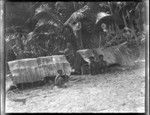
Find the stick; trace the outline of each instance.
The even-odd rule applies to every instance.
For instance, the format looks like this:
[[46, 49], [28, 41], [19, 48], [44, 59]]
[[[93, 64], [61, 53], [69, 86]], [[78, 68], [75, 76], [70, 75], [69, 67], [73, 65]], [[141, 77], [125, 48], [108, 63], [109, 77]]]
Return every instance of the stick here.
[[101, 45], [101, 36], [100, 34], [99, 45], [99, 49]]
[[125, 19], [124, 15], [122, 15], [123, 17], [123, 19], [125, 27], [127, 27], [127, 23]]

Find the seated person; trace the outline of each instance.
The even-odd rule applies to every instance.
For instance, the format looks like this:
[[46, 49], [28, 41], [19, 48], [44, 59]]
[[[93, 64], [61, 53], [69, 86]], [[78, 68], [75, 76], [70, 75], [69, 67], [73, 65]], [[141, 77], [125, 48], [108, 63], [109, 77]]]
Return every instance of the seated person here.
[[66, 88], [65, 83], [68, 81], [69, 77], [70, 76], [65, 75], [64, 76], [62, 70], [58, 70], [58, 72], [57, 70], [58, 74], [55, 79], [55, 85], [59, 87], [61, 87], [65, 86]]
[[107, 71], [107, 62], [103, 60], [103, 55], [99, 55], [99, 59], [98, 63], [99, 73], [103, 73]]
[[92, 56], [89, 58], [90, 62], [90, 71], [91, 75], [95, 75], [98, 74], [98, 65], [96, 61], [95, 61], [93, 56]]

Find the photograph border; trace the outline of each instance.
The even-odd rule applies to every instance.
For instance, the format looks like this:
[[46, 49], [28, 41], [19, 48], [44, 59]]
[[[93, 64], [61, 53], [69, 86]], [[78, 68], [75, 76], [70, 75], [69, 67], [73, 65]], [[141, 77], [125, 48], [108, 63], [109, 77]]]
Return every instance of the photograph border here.
[[[1, 0], [0, 3], [0, 5], [3, 7], [0, 7], [1, 14], [0, 15], [0, 64], [1, 62], [0, 72], [1, 78], [0, 82], [0, 86], [1, 96], [0, 94], [1, 99], [1, 103], [0, 107], [1, 115], [4, 115], [5, 113], [5, 84], [6, 78], [5, 80], [6, 72], [6, 61], [5, 56], [6, 58], [6, 53], [5, 48], [6, 50], [4, 43], [5, 45], [4, 35], [5, 31], [4, 33], [5, 23], [4, 25], [5, 19], [5, 15], [4, 17], [5, 11], [5, 1]], [[146, 28], [147, 34], [146, 41], [147, 41], [145, 45], [146, 46], [145, 49], [146, 52], [145, 57], [145, 113], [148, 115], [149, 115], [149, 27]], [[147, 12], [146, 17], [147, 15], [147, 20], [146, 20], [149, 26], [149, 0], [146, 0], [146, 4], [147, 8], [146, 6], [147, 11], [146, 9]]]

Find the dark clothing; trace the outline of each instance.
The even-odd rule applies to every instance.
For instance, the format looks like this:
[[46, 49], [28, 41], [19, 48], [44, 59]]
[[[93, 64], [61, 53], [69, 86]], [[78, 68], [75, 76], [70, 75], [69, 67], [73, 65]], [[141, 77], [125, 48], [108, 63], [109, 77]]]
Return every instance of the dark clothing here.
[[94, 75], [98, 74], [98, 63], [97, 63], [94, 61], [93, 60], [90, 64], [90, 71], [91, 75]]
[[60, 76], [64, 79], [64, 82], [68, 82], [69, 78], [69, 76], [65, 75]]
[[99, 73], [103, 73], [106, 72], [107, 64], [107, 62], [105, 61], [99, 61], [98, 64]]
[[98, 64], [100, 68], [103, 67], [105, 67], [107, 65], [106, 61], [99, 61]]
[[55, 84], [55, 85], [61, 87], [64, 83], [64, 81], [62, 77], [58, 77], [57, 79], [56, 77]]
[[81, 74], [84, 75], [90, 74], [90, 72], [89, 65], [87, 64], [85, 64], [81, 66]]
[[69, 76], [65, 75], [58, 75], [57, 77], [56, 75], [55, 81], [55, 85], [59, 86], [60, 87], [64, 85], [65, 82], [66, 84], [67, 80], [68, 82]]

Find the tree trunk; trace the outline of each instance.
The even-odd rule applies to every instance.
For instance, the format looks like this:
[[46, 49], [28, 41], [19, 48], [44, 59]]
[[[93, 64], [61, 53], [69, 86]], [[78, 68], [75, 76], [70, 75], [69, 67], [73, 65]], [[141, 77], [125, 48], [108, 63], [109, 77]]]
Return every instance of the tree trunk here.
[[76, 32], [77, 36], [76, 35], [77, 43], [77, 50], [82, 49], [83, 49], [83, 45], [82, 36], [81, 30], [80, 30]]

